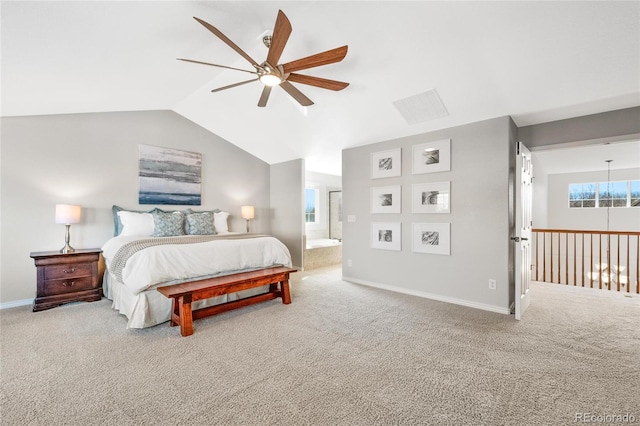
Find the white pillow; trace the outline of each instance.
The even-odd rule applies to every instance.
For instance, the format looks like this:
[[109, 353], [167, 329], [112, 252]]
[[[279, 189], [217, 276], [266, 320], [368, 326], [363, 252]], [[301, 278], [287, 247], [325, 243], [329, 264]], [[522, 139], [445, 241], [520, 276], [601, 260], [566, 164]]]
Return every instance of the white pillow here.
[[153, 215], [149, 213], [140, 213], [125, 211], [118, 211], [118, 215], [123, 225], [122, 231], [120, 235], [131, 236], [152, 236], [154, 232], [154, 222]]
[[214, 223], [215, 231], [218, 233], [229, 233], [227, 219], [230, 213], [222, 211], [224, 212], [215, 212], [214, 215]]

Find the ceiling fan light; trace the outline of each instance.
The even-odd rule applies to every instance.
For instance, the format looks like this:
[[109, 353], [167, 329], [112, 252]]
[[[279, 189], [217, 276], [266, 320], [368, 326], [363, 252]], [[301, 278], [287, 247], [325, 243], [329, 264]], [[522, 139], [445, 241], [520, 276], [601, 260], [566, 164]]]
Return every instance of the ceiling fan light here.
[[274, 86], [278, 85], [282, 82], [280, 78], [277, 76], [273, 74], [264, 74], [259, 77], [259, 79], [264, 85], [269, 86]]

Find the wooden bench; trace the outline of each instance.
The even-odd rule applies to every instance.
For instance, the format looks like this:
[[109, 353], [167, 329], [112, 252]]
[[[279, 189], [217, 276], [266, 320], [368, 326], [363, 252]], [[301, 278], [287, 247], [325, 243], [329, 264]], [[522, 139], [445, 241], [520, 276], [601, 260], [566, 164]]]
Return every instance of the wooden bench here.
[[[167, 297], [173, 299], [170, 326], [180, 325], [181, 335], [188, 336], [193, 334], [193, 320], [209, 316], [250, 305], [281, 297], [284, 304], [290, 304], [291, 300], [288, 281], [290, 273], [297, 272], [297, 269], [285, 267], [275, 267], [223, 276], [159, 287], [158, 291]], [[213, 306], [192, 310], [191, 303], [199, 300], [206, 299], [243, 290], [264, 286], [269, 285], [269, 292]]]

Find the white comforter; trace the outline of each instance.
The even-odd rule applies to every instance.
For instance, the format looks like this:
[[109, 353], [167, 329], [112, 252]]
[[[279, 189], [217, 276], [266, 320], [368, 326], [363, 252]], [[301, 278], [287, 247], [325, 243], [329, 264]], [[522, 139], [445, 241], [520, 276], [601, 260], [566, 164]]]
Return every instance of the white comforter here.
[[[210, 241], [201, 243], [187, 244], [171, 244], [148, 247], [131, 255], [122, 272], [123, 283], [132, 293], [137, 294], [157, 284], [173, 282], [198, 277], [229, 273], [242, 270], [263, 268], [277, 265], [292, 266], [289, 250], [283, 243], [274, 237], [265, 236], [254, 238]], [[118, 236], [108, 240], [102, 248], [106, 266], [109, 268], [112, 260], [120, 247], [134, 240], [148, 237]]]

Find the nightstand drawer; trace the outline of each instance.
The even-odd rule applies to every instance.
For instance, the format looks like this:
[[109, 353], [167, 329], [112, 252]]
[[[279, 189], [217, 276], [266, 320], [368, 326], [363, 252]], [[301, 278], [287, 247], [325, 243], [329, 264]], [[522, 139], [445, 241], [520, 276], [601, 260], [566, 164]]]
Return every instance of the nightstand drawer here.
[[89, 290], [92, 288], [93, 280], [93, 276], [85, 276], [85, 277], [50, 280], [45, 281], [44, 289], [46, 297], [48, 296], [66, 293], [75, 292], [85, 290]]
[[93, 267], [93, 263], [77, 263], [75, 264], [65, 264], [45, 267], [44, 275], [46, 280], [66, 279], [79, 277], [90, 276], [92, 275]]

